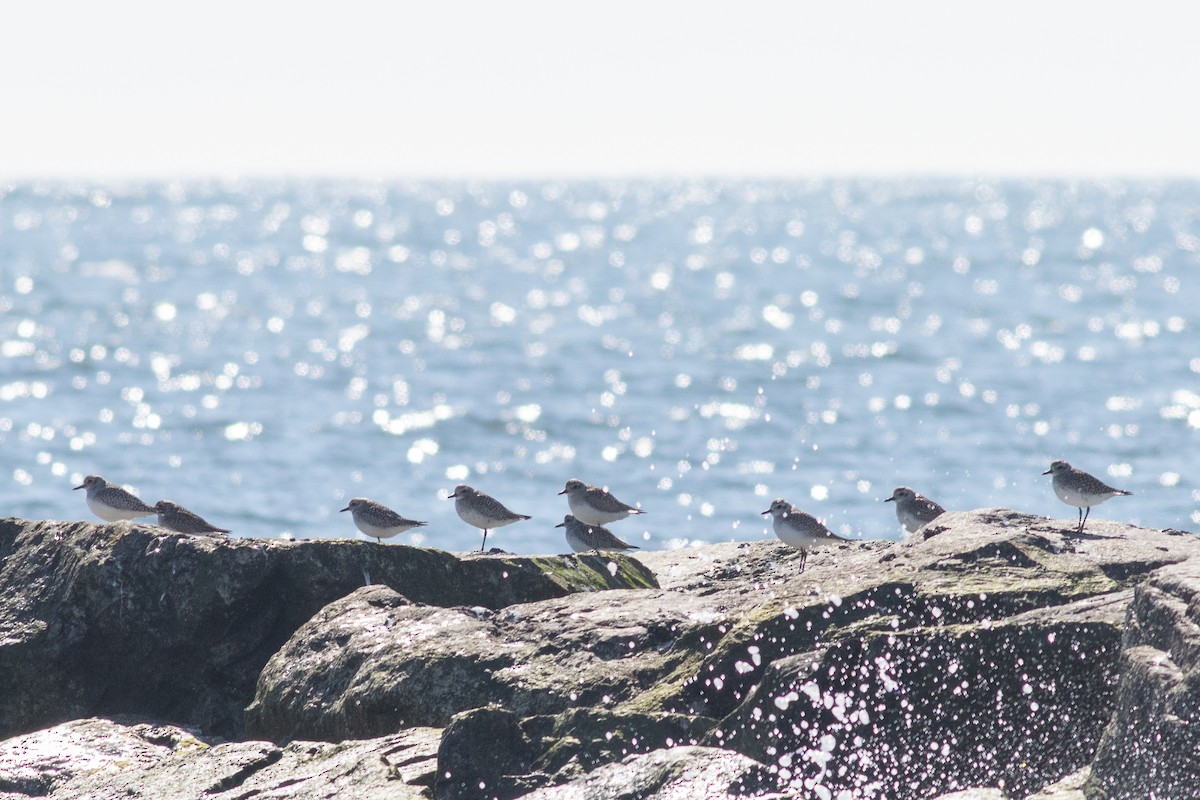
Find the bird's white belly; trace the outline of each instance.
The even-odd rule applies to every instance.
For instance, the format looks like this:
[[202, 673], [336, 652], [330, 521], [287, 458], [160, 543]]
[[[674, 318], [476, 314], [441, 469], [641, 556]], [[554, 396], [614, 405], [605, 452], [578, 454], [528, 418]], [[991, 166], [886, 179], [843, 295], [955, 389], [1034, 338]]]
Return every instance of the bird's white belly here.
[[518, 520], [510, 519], [496, 520], [465, 503], [460, 507], [455, 507], [461, 519], [469, 525], [482, 529], [492, 530], [510, 524]]
[[626, 511], [602, 511], [595, 508], [583, 500], [568, 496], [568, 504], [573, 516], [580, 521], [587, 525], [600, 526], [626, 518], [632, 512]]
[[1084, 495], [1067, 487], [1053, 486], [1054, 490], [1058, 498], [1063, 502], [1069, 505], [1079, 508], [1087, 508], [1100, 503], [1109, 498], [1105, 496], [1092, 496]]
[[91, 498], [87, 498], [86, 502], [90, 510], [97, 516], [106, 521], [113, 522], [125, 520], [131, 520], [141, 516], [146, 516], [146, 514], [130, 510], [117, 509]]
[[593, 549], [588, 543], [568, 529], [566, 532], [566, 539], [568, 544], [574, 552], [586, 552]]
[[380, 527], [364, 522], [358, 522], [357, 525], [360, 531], [373, 538], [390, 538], [408, 529], [401, 526], [388, 528]]
[[777, 520], [774, 524], [774, 530], [779, 540], [792, 547], [805, 550], [811, 549], [819, 538], [807, 531], [802, 531], [788, 525], [781, 520]]
[[899, 514], [900, 521], [904, 529], [909, 533], [915, 533], [926, 523], [915, 514], [911, 512], [902, 510]]

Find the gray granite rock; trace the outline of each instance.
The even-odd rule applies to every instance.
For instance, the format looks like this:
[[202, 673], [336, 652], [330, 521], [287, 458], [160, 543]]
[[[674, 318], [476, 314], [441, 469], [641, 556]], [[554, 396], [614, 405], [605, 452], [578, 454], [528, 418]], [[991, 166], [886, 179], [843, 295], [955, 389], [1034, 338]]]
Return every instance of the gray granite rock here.
[[492, 611], [481, 608], [442, 608], [412, 604], [387, 587], [365, 587], [325, 608], [305, 626], [268, 662], [260, 677], [257, 694], [246, 715], [251, 736], [274, 740], [297, 738], [337, 740], [348, 737], [370, 737], [411, 725], [445, 726], [456, 713], [495, 704], [523, 716], [554, 714], [575, 707], [608, 709], [656, 688], [686, 652], [672, 649], [670, 627], [680, 621], [674, 610], [638, 604], [632, 598], [612, 599], [566, 597]]
[[[784, 790], [818, 785], [831, 792], [882, 791], [893, 797], [925, 797], [989, 783], [1020, 795], [1038, 790], [1088, 762], [1112, 710], [1124, 615], [1135, 584], [1158, 570], [1200, 553], [1197, 539], [1099, 521], [1084, 537], [1045, 518], [996, 509], [946, 515], [904, 543], [848, 543], [817, 551], [800, 574], [795, 551], [771, 542], [730, 544], [638, 556], [657, 576], [660, 589], [579, 594], [489, 611], [422, 607], [381, 589], [365, 589], [328, 607], [289, 642], [264, 669], [250, 714], [252, 732], [266, 739], [371, 736], [408, 724], [447, 725], [453, 715], [493, 705], [522, 718], [563, 714], [575, 709], [721, 720], [703, 743], [737, 751], [774, 768]], [[513, 776], [473, 776], [498, 787]]]
[[732, 800], [751, 797], [766, 800], [796, 798], [795, 793], [779, 794], [771, 790], [774, 780], [762, 765], [737, 753], [714, 748], [684, 746], [633, 756], [620, 763], [603, 766], [568, 783], [536, 790], [523, 796], [527, 800], [699, 800]]
[[1104, 732], [1084, 789], [1088, 800], [1121, 800], [1154, 796], [1160, 800], [1183, 800], [1200, 796], [1200, 562], [1192, 561], [1161, 570], [1137, 587], [1125, 627], [1119, 682], [1115, 692], [1115, 710]]
[[412, 601], [437, 605], [495, 608], [583, 591], [654, 584], [653, 576], [636, 562], [621, 556], [578, 555], [535, 558], [500, 556], [459, 556], [436, 550], [344, 540], [275, 541], [189, 536], [146, 525], [0, 521], [0, 737], [86, 716], [128, 714], [198, 727], [210, 735], [241, 736], [244, 713], [263, 665], [302, 624], [331, 602], [369, 582], [401, 588]]
[[[0, 764], [0, 798], [331, 796], [473, 798], [878, 797], [917, 800], [965, 792], [997, 797], [1091, 798], [1194, 797], [1196, 670], [1200, 538], [1095, 520], [1078, 536], [1072, 524], [999, 509], [946, 514], [904, 542], [841, 543], [815, 551], [801, 574], [796, 552], [771, 540], [618, 557], [466, 558], [349, 542], [287, 544], [187, 539], [146, 527], [0, 523], [0, 697], [15, 691], [16, 705], [0, 708], [0, 721], [95, 711], [138, 710], [193, 730], [94, 722], [97, 744], [66, 760], [26, 737], [2, 743], [20, 755]], [[232, 704], [254, 685], [247, 741], [220, 742], [200, 720], [241, 716]], [[361, 588], [364, 566], [379, 584]], [[89, 675], [90, 659], [112, 675]], [[102, 778], [120, 794], [99, 793]]]
[[322, 800], [334, 796], [368, 800], [427, 800], [431, 795], [440, 730], [414, 728], [385, 738], [337, 743], [294, 742], [284, 746], [255, 741], [212, 743], [173, 726], [129, 725], [99, 718], [68, 723], [0, 743], [0, 793], [5, 800], [47, 796], [56, 800], [93, 800], [118, 797], [133, 800], [288, 798], [292, 800]]
[[439, 800], [474, 800], [483, 788], [488, 796], [506, 800], [519, 797], [538, 787], [571, 783], [604, 765], [620, 762], [638, 754], [693, 745], [709, 730], [714, 721], [673, 714], [643, 714], [574, 709], [555, 715], [522, 718], [504, 709], [492, 706], [457, 714], [444, 731], [438, 754], [436, 794]]

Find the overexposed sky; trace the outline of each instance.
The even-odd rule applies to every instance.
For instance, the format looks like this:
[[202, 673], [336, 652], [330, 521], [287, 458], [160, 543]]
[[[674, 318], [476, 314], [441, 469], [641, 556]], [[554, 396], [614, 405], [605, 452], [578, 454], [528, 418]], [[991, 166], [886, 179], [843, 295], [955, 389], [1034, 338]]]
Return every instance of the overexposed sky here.
[[1200, 5], [1188, 2], [1081, 0], [845, 2], [610, 0], [604, 3], [345, 0], [335, 3], [216, 0], [185, 4], [146, 0], [11, 3], [0, 31], [0, 177], [159, 177], [320, 175], [388, 177], [711, 176], [793, 176], [922, 174], [1200, 176]]

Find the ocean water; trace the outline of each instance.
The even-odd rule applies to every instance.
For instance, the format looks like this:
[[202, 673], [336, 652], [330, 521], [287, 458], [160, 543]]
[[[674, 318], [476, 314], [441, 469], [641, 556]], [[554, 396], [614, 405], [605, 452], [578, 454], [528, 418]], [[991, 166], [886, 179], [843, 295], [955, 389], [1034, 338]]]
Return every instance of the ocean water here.
[[907, 484], [954, 510], [998, 505], [1074, 521], [1077, 511], [1058, 502], [1042, 472], [1059, 457], [1135, 493], [1093, 509], [1093, 517], [1188, 530], [1200, 524], [1200, 188], [1195, 182], [898, 180], [451, 183], [355, 182], [18, 183], [0, 187], [0, 516], [90, 520], [78, 482], [92, 472], [126, 485], [146, 500], [171, 499], [246, 537], [360, 537], [342, 506], [353, 496], [368, 496], [430, 525], [408, 541], [460, 551], [478, 548], [481, 534], [460, 521], [446, 496], [460, 481], [472, 484], [534, 519], [495, 531], [488, 542], [518, 553], [562, 552], [563, 483], [573, 477], [600, 484], [649, 513], [611, 525], [615, 533], [651, 549], [772, 536], [762, 510], [781, 495], [853, 537], [898, 538], [890, 491]]

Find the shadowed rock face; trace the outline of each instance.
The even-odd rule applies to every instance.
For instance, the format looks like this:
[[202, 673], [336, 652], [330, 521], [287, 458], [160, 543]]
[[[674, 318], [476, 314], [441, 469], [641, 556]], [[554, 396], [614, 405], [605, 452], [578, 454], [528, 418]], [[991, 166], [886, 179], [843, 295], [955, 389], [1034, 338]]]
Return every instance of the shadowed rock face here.
[[1136, 588], [1129, 610], [1120, 665], [1120, 679], [1115, 692], [1115, 711], [1102, 737], [1085, 790], [1092, 800], [1139, 797], [1184, 798], [1200, 795], [1200, 563], [1193, 561], [1161, 570]]
[[[0, 698], [16, 692], [14, 708], [61, 714], [63, 708], [98, 709], [120, 696], [152, 718], [191, 724], [216, 708], [235, 715], [231, 675], [254, 676], [254, 699], [246, 714], [248, 733], [288, 745], [184, 739], [117, 725], [109, 734], [132, 749], [119, 786], [131, 797], [242, 797], [275, 790], [315, 797], [330, 789], [325, 777], [342, 770], [355, 797], [513, 798], [823, 796], [915, 800], [946, 795], [1077, 800], [1124, 797], [1194, 798], [1198, 701], [1191, 685], [1199, 643], [1200, 538], [1095, 520], [1080, 537], [1072, 524], [993, 508], [943, 515], [903, 543], [844, 543], [813, 552], [801, 574], [797, 552], [771, 541], [587, 559], [457, 558], [429, 551], [346, 542], [272, 543], [185, 538], [141, 526], [1, 525]], [[8, 768], [0, 751], [0, 791], [82, 798], [97, 786], [50, 757]], [[144, 693], [89, 674], [88, 658], [101, 658], [101, 669], [142, 682]], [[158, 794], [135, 788], [143, 773]], [[361, 586], [364, 565], [379, 585]], [[49, 700], [28, 697], [36, 691], [60, 693]]]
[[370, 581], [398, 587], [414, 602], [491, 608], [604, 588], [655, 585], [652, 574], [623, 557], [458, 557], [442, 551], [350, 541], [281, 542], [185, 536], [146, 525], [0, 521], [0, 697], [0, 736], [94, 715], [132, 714], [200, 727], [209, 734], [237, 738], [261, 668], [300, 626], [326, 605]]

